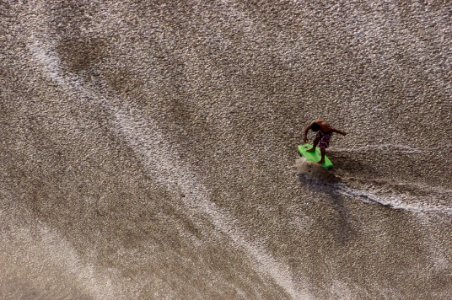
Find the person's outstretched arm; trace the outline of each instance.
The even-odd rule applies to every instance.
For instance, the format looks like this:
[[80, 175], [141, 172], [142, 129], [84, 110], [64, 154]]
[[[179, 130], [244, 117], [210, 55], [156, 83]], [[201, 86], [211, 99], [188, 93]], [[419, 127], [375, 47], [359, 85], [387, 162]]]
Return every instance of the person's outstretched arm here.
[[345, 136], [347, 133], [343, 131], [333, 128], [333, 130], [332, 128], [333, 132], [335, 132]]

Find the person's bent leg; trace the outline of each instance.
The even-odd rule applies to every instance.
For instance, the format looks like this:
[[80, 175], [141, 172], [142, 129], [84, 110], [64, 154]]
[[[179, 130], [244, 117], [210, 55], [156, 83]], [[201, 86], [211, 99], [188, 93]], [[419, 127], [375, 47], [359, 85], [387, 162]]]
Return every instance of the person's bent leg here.
[[316, 147], [318, 144], [320, 140], [320, 138], [315, 138], [314, 142], [313, 143], [313, 147], [310, 149], [306, 151], [310, 152], [314, 152]]
[[320, 159], [319, 164], [324, 164], [325, 162], [326, 148], [322, 148], [324, 147], [320, 148], [321, 154], [321, 161]]

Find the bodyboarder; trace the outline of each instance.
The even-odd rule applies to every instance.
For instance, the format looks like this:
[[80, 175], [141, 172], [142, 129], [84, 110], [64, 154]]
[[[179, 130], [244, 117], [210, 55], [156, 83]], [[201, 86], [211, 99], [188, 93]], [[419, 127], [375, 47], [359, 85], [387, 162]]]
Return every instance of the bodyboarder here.
[[318, 145], [321, 151], [321, 159], [318, 163], [322, 165], [325, 161], [326, 150], [329, 146], [330, 141], [333, 133], [338, 133], [345, 136], [347, 133], [343, 131], [334, 128], [329, 124], [321, 117], [313, 122], [305, 129], [304, 134], [304, 143], [306, 144], [308, 141], [307, 137], [309, 130], [311, 130], [317, 133], [314, 140], [312, 149], [306, 150], [309, 152], [314, 152], [317, 145]]

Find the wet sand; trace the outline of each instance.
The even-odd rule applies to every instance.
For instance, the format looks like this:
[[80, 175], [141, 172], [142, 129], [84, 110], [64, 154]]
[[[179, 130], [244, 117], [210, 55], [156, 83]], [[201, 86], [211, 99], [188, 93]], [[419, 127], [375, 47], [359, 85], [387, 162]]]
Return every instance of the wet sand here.
[[[8, 1], [1, 3], [0, 141], [0, 299], [450, 299], [452, 186], [450, 179], [451, 128], [449, 38], [448, 6], [442, 2], [408, 4], [337, 1], [333, 3], [216, 1], [176, 4], [169, 0], [146, 4], [141, 1]], [[321, 115], [349, 135], [334, 136], [329, 154], [336, 168], [327, 174], [313, 165], [309, 174], [296, 152], [304, 127]]]

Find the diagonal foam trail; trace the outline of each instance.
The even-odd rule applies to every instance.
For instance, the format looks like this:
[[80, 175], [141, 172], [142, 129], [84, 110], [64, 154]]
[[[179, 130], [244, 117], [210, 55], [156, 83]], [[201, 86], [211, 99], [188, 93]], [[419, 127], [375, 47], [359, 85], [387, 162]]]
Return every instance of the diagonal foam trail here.
[[275, 260], [264, 248], [260, 243], [251, 242], [250, 234], [238, 229], [237, 220], [210, 200], [208, 189], [204, 186], [196, 175], [190, 170], [190, 166], [181, 162], [177, 163], [171, 158], [179, 157], [176, 152], [167, 141], [155, 122], [147, 116], [129, 106], [126, 102], [119, 99], [109, 99], [105, 96], [92, 90], [81, 78], [64, 74], [61, 69], [59, 57], [52, 51], [52, 47], [35, 40], [29, 46], [33, 56], [41, 66], [49, 78], [70, 92], [78, 94], [82, 100], [90, 99], [83, 104], [90, 105], [98, 105], [107, 111], [114, 119], [113, 130], [126, 141], [141, 160], [146, 169], [161, 186], [170, 191], [181, 191], [187, 196], [182, 198], [185, 206], [193, 212], [207, 215], [218, 231], [226, 235], [254, 261], [257, 262], [259, 272], [271, 278], [293, 298], [300, 298], [307, 299], [311, 298], [306, 292], [298, 289], [295, 285], [289, 267]]

